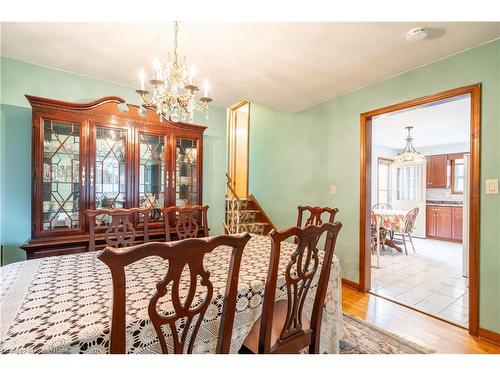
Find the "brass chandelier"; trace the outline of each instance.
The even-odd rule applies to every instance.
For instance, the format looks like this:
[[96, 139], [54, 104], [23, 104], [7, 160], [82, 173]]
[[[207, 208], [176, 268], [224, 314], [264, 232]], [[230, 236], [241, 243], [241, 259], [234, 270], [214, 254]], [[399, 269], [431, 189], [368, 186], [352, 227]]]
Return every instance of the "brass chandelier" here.
[[411, 129], [413, 129], [413, 126], [409, 126], [404, 128], [407, 129], [408, 133], [406, 140], [406, 146], [398, 153], [394, 159], [395, 162], [408, 162], [423, 161], [425, 160], [425, 156], [415, 150], [412, 142], [413, 140], [410, 133]]
[[208, 95], [208, 81], [205, 79], [204, 88], [204, 94], [197, 99], [196, 94], [200, 89], [194, 84], [193, 80], [195, 73], [195, 68], [193, 65], [188, 73], [186, 66], [186, 57], [180, 63], [177, 55], [179, 22], [175, 20], [174, 25], [174, 44], [173, 55], [168, 54], [168, 59], [166, 63], [162, 63], [158, 58], [153, 59], [154, 78], [148, 81], [152, 88], [151, 96], [145, 85], [145, 73], [143, 68], [139, 73], [140, 85], [140, 89], [135, 91], [139, 94], [142, 102], [141, 106], [148, 109], [154, 109], [160, 117], [173, 122], [183, 121], [184, 122], [193, 122], [194, 111], [206, 111], [206, 116], [208, 120], [208, 115], [209, 103], [213, 101]]

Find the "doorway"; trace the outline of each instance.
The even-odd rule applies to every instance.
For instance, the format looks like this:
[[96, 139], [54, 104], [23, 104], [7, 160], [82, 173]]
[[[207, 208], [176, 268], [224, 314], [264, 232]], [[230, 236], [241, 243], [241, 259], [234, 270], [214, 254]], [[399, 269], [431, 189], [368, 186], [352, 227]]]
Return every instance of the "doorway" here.
[[[377, 289], [382, 289], [380, 283], [372, 285], [372, 272], [375, 279], [379, 276], [398, 281], [393, 284], [392, 295], [382, 296], [415, 309], [468, 328], [471, 334], [477, 335], [479, 327], [478, 304], [479, 276], [479, 204], [480, 182], [479, 178], [480, 118], [480, 83], [436, 94], [361, 114], [361, 176], [360, 233], [360, 289], [377, 293]], [[440, 104], [457, 103], [467, 101], [467, 143], [461, 150], [444, 149], [440, 152], [432, 152], [407, 160], [393, 152], [377, 151], [382, 145], [374, 143], [379, 135], [376, 127], [381, 130], [380, 124], [407, 118], [409, 113], [424, 112], [424, 108], [437, 108]], [[432, 259], [437, 254], [449, 254], [463, 269], [468, 287], [464, 297], [468, 302], [468, 321], [457, 322], [425, 309], [426, 300], [413, 307], [408, 298], [398, 301], [397, 296], [405, 292], [405, 279], [418, 284], [421, 280], [423, 273], [409, 270], [415, 267], [412, 262], [418, 263], [421, 271], [426, 264], [434, 266], [443, 260]], [[426, 133], [408, 124], [385, 128], [392, 134], [399, 134], [400, 153], [404, 147], [414, 148], [413, 139]], [[446, 189], [450, 190], [449, 197], [461, 197], [465, 207], [450, 206], [457, 202], [448, 202], [449, 208], [436, 203], [435, 212], [429, 202], [440, 196], [437, 192], [445, 194]], [[404, 227], [413, 213], [412, 233], [406, 233]], [[379, 266], [386, 262], [385, 272], [392, 267], [393, 276], [385, 275]], [[466, 214], [469, 219], [464, 232], [460, 224]], [[462, 258], [461, 242], [463, 242], [464, 254], [468, 254], [468, 259]], [[436, 233], [436, 220], [441, 221], [437, 228], [442, 232]], [[432, 138], [435, 128], [430, 133], [428, 128], [426, 134]], [[401, 276], [405, 272], [413, 272], [410, 276]], [[372, 262], [372, 250], [376, 255]], [[390, 292], [391, 288], [385, 288], [385, 292]]]
[[229, 109], [228, 124], [228, 186], [231, 187], [230, 192], [234, 191], [237, 197], [244, 198], [248, 196], [248, 172], [249, 150], [249, 130], [250, 102], [240, 102]]

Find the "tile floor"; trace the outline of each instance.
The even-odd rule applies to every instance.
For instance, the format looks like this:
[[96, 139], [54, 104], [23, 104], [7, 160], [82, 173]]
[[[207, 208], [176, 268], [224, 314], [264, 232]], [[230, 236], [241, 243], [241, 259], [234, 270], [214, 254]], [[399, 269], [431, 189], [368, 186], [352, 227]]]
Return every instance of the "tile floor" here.
[[[412, 251], [408, 242], [409, 256], [386, 247], [386, 251], [381, 253], [380, 262], [381, 269], [372, 268], [372, 291], [379, 295], [393, 299], [402, 303], [460, 325], [466, 327], [468, 326], [468, 296], [467, 279], [462, 276], [462, 244], [426, 239], [414, 239], [414, 244], [417, 252], [416, 256]], [[372, 255], [372, 265], [376, 265], [376, 257]]]

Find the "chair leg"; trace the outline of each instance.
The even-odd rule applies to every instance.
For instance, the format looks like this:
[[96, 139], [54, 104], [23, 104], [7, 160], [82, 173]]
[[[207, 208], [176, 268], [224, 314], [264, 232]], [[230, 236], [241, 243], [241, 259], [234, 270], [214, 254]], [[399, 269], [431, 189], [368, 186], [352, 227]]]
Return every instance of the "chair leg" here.
[[408, 233], [408, 236], [410, 240], [411, 246], [413, 250], [414, 254], [417, 254], [412, 240], [411, 233]]
[[402, 236], [404, 246], [405, 254], [408, 255], [407, 247], [406, 242], [405, 234], [403, 233], [401, 234]]

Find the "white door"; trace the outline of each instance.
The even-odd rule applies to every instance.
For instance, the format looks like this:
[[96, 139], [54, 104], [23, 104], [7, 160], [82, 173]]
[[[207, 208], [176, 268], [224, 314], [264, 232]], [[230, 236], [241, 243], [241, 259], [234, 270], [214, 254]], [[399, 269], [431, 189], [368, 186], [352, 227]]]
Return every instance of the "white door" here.
[[405, 210], [408, 211], [416, 207], [420, 208], [416, 219], [413, 234], [417, 237], [425, 238], [426, 228], [426, 164], [425, 160], [420, 162], [414, 162], [394, 163], [392, 175], [392, 205], [393, 209]]

